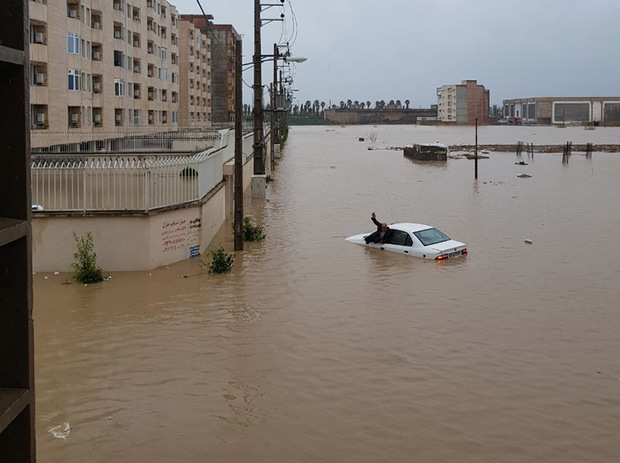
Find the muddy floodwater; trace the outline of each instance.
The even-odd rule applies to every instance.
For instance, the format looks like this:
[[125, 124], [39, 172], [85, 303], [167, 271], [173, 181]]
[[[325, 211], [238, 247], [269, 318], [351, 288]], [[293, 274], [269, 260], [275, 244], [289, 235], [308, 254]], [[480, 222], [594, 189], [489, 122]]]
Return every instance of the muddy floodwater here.
[[[401, 150], [377, 149], [417, 142], [474, 143], [473, 128], [294, 126], [264, 201], [246, 198], [246, 213], [264, 227], [267, 239], [236, 254], [233, 272], [217, 276], [205, 272], [207, 256], [143, 272], [113, 273], [108, 281], [84, 287], [71, 282], [71, 274], [36, 274], [34, 278], [37, 450], [39, 463], [296, 462], [504, 462], [616, 462], [620, 454], [620, 154], [594, 153], [590, 159], [578, 151], [563, 165], [561, 153], [518, 157], [513, 153], [492, 153], [479, 163], [479, 179], [475, 182], [473, 160], [451, 159], [444, 163], [416, 163], [404, 157]], [[363, 247], [345, 241], [346, 236], [374, 230], [369, 216], [374, 211], [382, 222], [412, 221], [430, 224], [469, 246], [469, 256], [440, 263]], [[479, 131], [479, 143], [619, 143], [620, 129], [525, 127], [486, 127]], [[232, 227], [226, 223], [213, 244], [233, 252]]]

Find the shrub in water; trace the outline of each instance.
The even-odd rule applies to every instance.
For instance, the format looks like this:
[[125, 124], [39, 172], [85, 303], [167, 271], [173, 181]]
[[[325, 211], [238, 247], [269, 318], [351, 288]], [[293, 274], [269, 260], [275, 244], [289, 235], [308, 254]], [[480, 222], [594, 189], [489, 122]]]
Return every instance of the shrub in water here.
[[266, 237], [263, 231], [263, 227], [253, 225], [249, 216], [245, 216], [244, 219], [244, 241], [260, 241]]
[[216, 273], [220, 274], [231, 270], [233, 266], [234, 262], [234, 255], [226, 253], [223, 247], [221, 247], [216, 250], [211, 251], [211, 261], [209, 267], [210, 273]]
[[72, 264], [73, 269], [75, 270], [74, 279], [79, 282], [85, 284], [103, 281], [102, 269], [96, 265], [96, 254], [94, 251], [93, 237], [91, 232], [87, 232], [84, 236], [79, 236], [74, 233], [73, 235], [77, 245], [77, 252], [74, 253], [74, 261]]

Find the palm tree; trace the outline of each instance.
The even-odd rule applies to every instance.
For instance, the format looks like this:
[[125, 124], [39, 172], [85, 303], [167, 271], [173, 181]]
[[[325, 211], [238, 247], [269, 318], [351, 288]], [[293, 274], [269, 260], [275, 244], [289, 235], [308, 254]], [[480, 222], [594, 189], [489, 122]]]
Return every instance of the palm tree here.
[[369, 101], [367, 101], [366, 104], [367, 109], [370, 109], [371, 105], [371, 102]]
[[390, 100], [390, 102], [388, 104], [388, 109], [394, 109], [395, 105], [395, 104], [394, 100]]
[[411, 100], [406, 99], [408, 100], [405, 100], [406, 109], [409, 109], [410, 101]]
[[345, 108], [345, 103], [344, 101], [340, 101], [340, 107], [341, 109]]
[[323, 101], [322, 100], [320, 104], [321, 108], [321, 113], [324, 113], [324, 109], [326, 105], [327, 104]]
[[402, 106], [401, 102], [400, 100], [396, 100], [396, 109], [400, 109]]
[[348, 99], [347, 102], [347, 108], [351, 108], [352, 104], [352, 100], [350, 99]]

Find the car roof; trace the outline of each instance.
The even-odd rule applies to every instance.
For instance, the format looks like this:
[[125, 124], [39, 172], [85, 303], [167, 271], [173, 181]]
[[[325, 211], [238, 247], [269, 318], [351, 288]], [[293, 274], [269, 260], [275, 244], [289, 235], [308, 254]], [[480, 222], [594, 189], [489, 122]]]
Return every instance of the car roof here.
[[435, 228], [428, 225], [417, 223], [394, 223], [388, 226], [391, 228], [406, 231], [411, 233], [432, 228]]

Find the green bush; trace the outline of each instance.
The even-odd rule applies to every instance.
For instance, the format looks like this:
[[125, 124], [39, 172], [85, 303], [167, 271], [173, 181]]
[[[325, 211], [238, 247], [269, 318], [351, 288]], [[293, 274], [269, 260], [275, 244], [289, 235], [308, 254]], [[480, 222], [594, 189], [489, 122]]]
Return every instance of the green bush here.
[[234, 255], [226, 253], [223, 247], [221, 247], [216, 250], [211, 251], [211, 261], [209, 265], [209, 272], [221, 274], [229, 271], [232, 269], [234, 262]]
[[244, 219], [244, 240], [247, 241], [254, 241], [252, 242], [263, 240], [266, 236], [263, 231], [263, 227], [253, 225], [249, 216], [245, 216]]
[[96, 260], [97, 255], [94, 251], [93, 237], [91, 232], [87, 232], [84, 236], [79, 236], [73, 232], [73, 235], [77, 245], [77, 252], [74, 253], [74, 261], [72, 264], [73, 269], [75, 270], [74, 279], [82, 284], [96, 283], [104, 280], [101, 268], [97, 267]]

